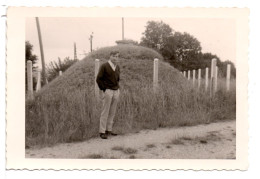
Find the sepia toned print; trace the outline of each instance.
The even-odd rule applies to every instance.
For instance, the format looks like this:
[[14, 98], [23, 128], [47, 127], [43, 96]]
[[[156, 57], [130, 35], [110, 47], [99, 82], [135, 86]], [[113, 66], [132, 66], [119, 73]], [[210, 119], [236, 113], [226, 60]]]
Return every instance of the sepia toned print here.
[[[142, 8], [135, 14], [132, 8], [116, 8], [112, 9], [86, 8], [71, 9], [57, 8], [10, 8], [8, 12], [10, 26], [7, 37], [19, 37], [19, 48], [25, 50], [18, 50], [11, 38], [8, 44], [10, 49], [7, 63], [12, 64], [17, 59], [11, 52], [17, 50], [26, 57], [24, 62], [17, 62], [19, 77], [11, 64], [7, 70], [9, 77], [8, 86], [20, 87], [19, 98], [14, 100], [12, 91], [8, 90], [8, 99], [10, 103], [8, 108], [7, 141], [7, 168], [48, 169], [192, 169], [247, 169], [247, 118], [246, 87], [248, 34], [247, 9], [191, 9], [187, 8], [179, 9], [162, 8], [163, 12], [153, 8]], [[20, 24], [24, 27], [24, 31], [11, 30]], [[20, 138], [16, 149], [12, 147], [15, 143], [17, 137]], [[13, 126], [21, 123], [19, 130]], [[16, 102], [16, 114], [12, 113]], [[113, 11], [115, 15], [104, 16]], [[19, 114], [19, 120], [14, 116]], [[65, 164], [62, 160], [69, 160]]]

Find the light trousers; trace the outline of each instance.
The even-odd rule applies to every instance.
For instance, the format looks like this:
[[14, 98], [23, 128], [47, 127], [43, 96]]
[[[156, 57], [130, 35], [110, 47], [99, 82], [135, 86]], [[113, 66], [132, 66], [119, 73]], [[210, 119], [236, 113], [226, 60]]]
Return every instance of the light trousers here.
[[101, 133], [105, 133], [105, 131], [112, 131], [113, 123], [116, 111], [118, 100], [119, 102], [119, 96], [120, 92], [118, 88], [118, 90], [114, 90], [106, 89], [106, 91], [102, 94], [101, 99], [102, 97], [102, 110], [100, 120], [100, 125], [99, 132]]

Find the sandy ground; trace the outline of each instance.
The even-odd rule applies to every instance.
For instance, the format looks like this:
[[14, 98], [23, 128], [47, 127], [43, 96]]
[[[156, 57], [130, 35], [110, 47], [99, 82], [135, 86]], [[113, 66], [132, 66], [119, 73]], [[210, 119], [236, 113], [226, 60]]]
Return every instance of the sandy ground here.
[[63, 158], [76, 159], [93, 158], [116, 159], [132, 159], [136, 158], [141, 159], [235, 159], [236, 153], [236, 129], [235, 120], [232, 121], [222, 122], [186, 127], [162, 128], [155, 130], [145, 130], [135, 133], [110, 137], [106, 140], [99, 138], [95, 138], [79, 143], [69, 143], [59, 144], [52, 147], [40, 148], [34, 148], [26, 149], [26, 158]]

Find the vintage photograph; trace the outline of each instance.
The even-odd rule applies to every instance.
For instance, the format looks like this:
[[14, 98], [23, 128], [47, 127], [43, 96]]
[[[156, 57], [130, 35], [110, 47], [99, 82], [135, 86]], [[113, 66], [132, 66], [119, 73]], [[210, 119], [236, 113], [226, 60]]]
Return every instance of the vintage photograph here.
[[8, 12], [8, 40], [7, 71], [8, 76], [7, 109], [7, 168], [48, 169], [224, 169], [245, 169], [247, 165], [247, 82], [248, 10], [228, 8], [219, 9], [181, 8], [75, 8], [11, 8]]
[[29, 158], [119, 159], [236, 159], [236, 65], [235, 42], [236, 38], [235, 19], [185, 18], [76, 18], [34, 17], [26, 19], [25, 56], [26, 107], [25, 126], [25, 156]]

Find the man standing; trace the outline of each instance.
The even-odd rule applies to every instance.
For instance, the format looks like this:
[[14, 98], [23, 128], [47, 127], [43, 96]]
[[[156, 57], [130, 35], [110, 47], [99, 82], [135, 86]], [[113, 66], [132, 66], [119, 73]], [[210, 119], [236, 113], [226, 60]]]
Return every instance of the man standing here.
[[113, 51], [111, 52], [110, 53], [110, 58], [107, 63], [102, 64], [99, 70], [99, 72], [97, 76], [96, 81], [101, 91], [102, 90], [103, 91], [102, 100], [103, 105], [102, 106], [102, 110], [100, 120], [100, 126], [99, 130], [100, 136], [103, 139], [107, 139], [107, 136], [112, 135], [114, 136], [118, 134], [112, 132], [113, 122], [114, 117], [116, 112], [116, 109], [119, 98], [119, 85], [120, 73], [120, 69], [118, 65], [119, 61], [119, 52], [117, 51]]

